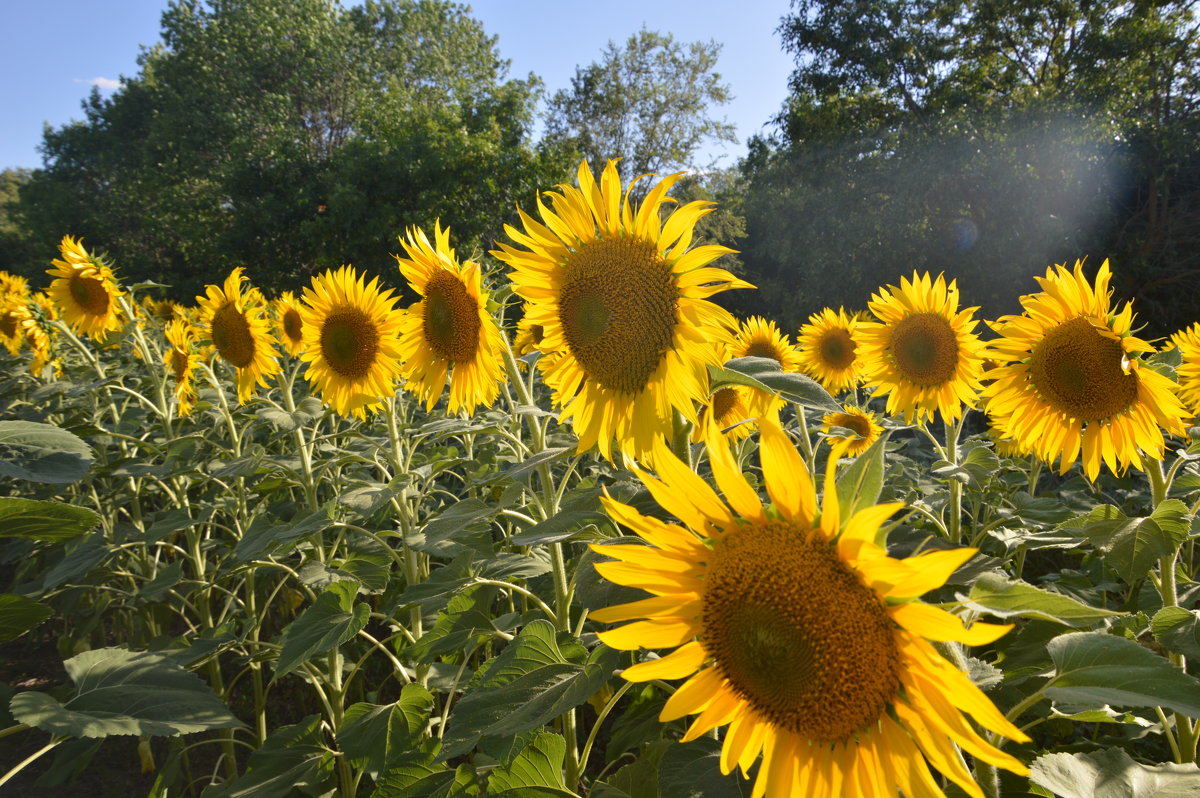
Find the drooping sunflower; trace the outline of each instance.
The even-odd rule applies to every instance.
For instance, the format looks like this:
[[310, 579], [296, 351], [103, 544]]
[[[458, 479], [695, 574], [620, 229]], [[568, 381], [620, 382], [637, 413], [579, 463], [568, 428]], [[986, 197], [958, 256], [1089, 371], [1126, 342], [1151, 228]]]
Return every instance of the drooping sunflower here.
[[17, 294], [0, 293], [0, 344], [6, 348], [10, 355], [16, 356], [24, 342], [24, 320], [29, 314], [27, 303]]
[[967, 714], [984, 729], [1018, 741], [1028, 740], [961, 671], [939, 654], [929, 640], [984, 645], [997, 639], [1012, 627], [977, 623], [966, 629], [958, 617], [915, 599], [940, 585], [974, 553], [974, 549], [939, 550], [904, 559], [890, 558], [878, 538], [881, 523], [903, 505], [874, 505], [843, 519], [830, 468], [821, 511], [804, 462], [776, 422], [761, 423], [762, 472], [771, 507], [764, 507], [720, 436], [710, 430], [707, 446], [714, 477], [727, 502], [663, 446], [652, 455], [658, 476], [634, 469], [659, 504], [685, 524], [670, 525], [605, 496], [606, 511], [650, 545], [594, 545], [593, 550], [616, 560], [595, 566], [610, 581], [647, 590], [653, 597], [599, 610], [590, 617], [605, 623], [635, 621], [598, 635], [609, 646], [623, 650], [674, 648], [671, 652], [623, 670], [626, 680], [688, 679], [665, 703], [659, 719], [667, 721], [698, 713], [683, 738], [685, 742], [727, 723], [720, 761], [723, 772], [748, 771], [762, 753], [752, 796], [943, 795], [930, 773], [930, 764], [973, 797], [984, 795], [962, 763], [956, 745], [978, 759], [1023, 775], [1029, 771], [1017, 760], [992, 746], [973, 729]]
[[843, 307], [836, 311], [826, 308], [809, 317], [809, 322], [800, 328], [797, 346], [800, 360], [800, 368], [832, 394], [837, 394], [855, 387], [861, 379], [861, 356], [858, 350], [858, 327], [860, 323], [856, 315], [846, 313]]
[[408, 308], [401, 332], [401, 343], [405, 361], [402, 370], [406, 387], [421, 399], [428, 410], [435, 406], [449, 378], [448, 412], [452, 415], [462, 410], [470, 415], [478, 405], [489, 406], [497, 398], [503, 374], [503, 351], [505, 343], [498, 325], [487, 308], [490, 295], [483, 287], [480, 265], [473, 261], [459, 262], [449, 243], [449, 230], [436, 223], [433, 243], [421, 228], [410, 229], [401, 243], [408, 257], [396, 256], [400, 270], [421, 299]]
[[1194, 416], [1200, 417], [1200, 323], [1196, 323], [1189, 328], [1177, 332], [1171, 336], [1171, 340], [1181, 352], [1181, 363], [1176, 372], [1179, 388], [1178, 396]]
[[523, 356], [539, 350], [544, 333], [543, 327], [532, 322], [526, 313], [522, 316], [517, 325], [516, 333], [513, 339], [513, 350], [519, 356]]
[[861, 410], [849, 404], [843, 404], [843, 412], [823, 415], [823, 430], [827, 435], [836, 436], [842, 435], [831, 428], [839, 427], [851, 430], [856, 434], [845, 439], [845, 443], [841, 444], [841, 451], [848, 456], [858, 456], [871, 447], [879, 437], [883, 430], [875, 414]]
[[106, 337], [108, 333], [120, 329], [122, 323], [118, 297], [125, 295], [118, 286], [111, 267], [89, 254], [82, 244], [82, 239], [77, 240], [65, 235], [60, 244], [61, 258], [51, 261], [54, 268], [46, 271], [54, 279], [48, 289], [48, 293], [61, 311], [64, 320], [75, 332], [82, 332], [97, 341]]
[[261, 293], [248, 285], [243, 287], [242, 282], [248, 282], [241, 267], [236, 267], [228, 277], [222, 286], [208, 285], [204, 296], [196, 297], [200, 312], [201, 323], [218, 355], [236, 370], [239, 402], [245, 403], [250, 397], [256, 385], [267, 386], [266, 378], [279, 372], [278, 354], [261, 299]]
[[198, 358], [195, 349], [196, 332], [184, 318], [175, 317], [166, 323], [164, 334], [169, 346], [164, 356], [165, 364], [175, 380], [174, 393], [178, 403], [178, 416], [183, 417], [190, 415], [196, 401], [197, 395], [193, 380], [193, 370]]
[[298, 357], [302, 350], [304, 337], [302, 319], [299, 308], [299, 303], [292, 291], [285, 291], [273, 302], [273, 309], [280, 340], [289, 354]]
[[390, 289], [381, 289], [377, 277], [368, 282], [349, 265], [313, 277], [311, 286], [304, 289], [299, 309], [303, 339], [300, 360], [309, 363], [305, 377], [338, 414], [364, 418], [367, 409], [373, 409], [395, 393], [395, 383], [401, 367], [399, 333], [403, 320]]
[[[767, 413], [776, 416], [784, 404], [784, 400], [771, 393], [762, 391], [749, 386], [729, 385], [716, 389], [701, 410], [693, 434], [693, 442], [700, 442], [709, 418], [734, 439], [746, 438], [756, 426], [756, 420]], [[774, 322], [758, 316], [753, 316], [740, 322], [737, 334], [726, 350], [725, 358], [760, 357], [774, 359], [784, 372], [797, 372], [801, 366], [798, 353]]]
[[1120, 475], [1129, 465], [1142, 469], [1142, 455], [1161, 460], [1165, 445], [1163, 431], [1183, 435], [1186, 411], [1176, 394], [1178, 385], [1150, 368], [1141, 368], [1136, 353], [1155, 351], [1150, 344], [1132, 334], [1134, 313], [1129, 302], [1118, 312], [1111, 309], [1110, 270], [1107, 260], [1099, 268], [1094, 285], [1087, 280], [1080, 260], [1071, 271], [1065, 264], [1048, 269], [1045, 278], [1036, 278], [1043, 291], [1021, 297], [1024, 314], [1003, 317], [991, 325], [1001, 337], [989, 344], [989, 356], [999, 365], [987, 374], [993, 381], [983, 390], [985, 409], [995, 425], [1014, 440], [1015, 444], [1049, 463], [1060, 457], [1060, 472], [1064, 474], [1081, 455], [1087, 477], [1095, 481], [1103, 463]]
[[979, 321], [972, 319], [976, 307], [958, 310], [959, 294], [955, 280], [947, 284], [941, 275], [934, 281], [927, 272], [922, 276], [914, 272], [912, 281], [902, 278], [899, 287], [887, 286], [873, 296], [868, 308], [879, 321], [859, 324], [859, 356], [862, 361], [864, 381], [878, 395], [887, 395], [886, 411], [892, 415], [903, 413], [906, 419], [931, 419], [936, 411], [949, 423], [962, 416], [963, 406], [974, 406], [981, 384], [985, 346], [973, 331]]
[[594, 446], [608, 459], [614, 444], [636, 457], [649, 452], [655, 440], [671, 427], [674, 410], [696, 422], [695, 406], [707, 398], [708, 364], [717, 365], [736, 325], [731, 315], [706, 298], [729, 288], [753, 287], [724, 270], [706, 265], [731, 250], [718, 244], [690, 248], [695, 223], [712, 209], [712, 202], [689, 202], [662, 219], [666, 193], [682, 174], [668, 176], [649, 189], [639, 207], [632, 206], [628, 190], [623, 192], [615, 161], [608, 162], [598, 185], [585, 160], [577, 171], [578, 187], [563, 184], [547, 194], [551, 207], [537, 201], [542, 222], [521, 211], [524, 232], [506, 225], [506, 233], [521, 249], [504, 243], [492, 254], [509, 265], [515, 292], [528, 303], [528, 319], [543, 328], [542, 352], [561, 355], [539, 361], [544, 379], [562, 409], [560, 418], [571, 420], [582, 452]]

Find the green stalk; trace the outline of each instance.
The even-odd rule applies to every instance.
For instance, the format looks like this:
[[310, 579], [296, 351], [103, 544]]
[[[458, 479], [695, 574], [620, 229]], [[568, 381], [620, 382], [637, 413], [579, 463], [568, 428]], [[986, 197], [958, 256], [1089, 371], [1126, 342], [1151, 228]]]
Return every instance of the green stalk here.
[[[962, 513], [962, 483], [953, 474], [948, 481], [949, 487], [949, 516], [947, 520], [947, 531], [949, 539], [955, 543], [961, 542], [962, 533], [961, 529]], [[945, 422], [946, 439], [945, 454], [947, 461], [953, 466], [957, 467], [959, 450], [958, 440], [965, 417], [965, 413], [956, 423]]]

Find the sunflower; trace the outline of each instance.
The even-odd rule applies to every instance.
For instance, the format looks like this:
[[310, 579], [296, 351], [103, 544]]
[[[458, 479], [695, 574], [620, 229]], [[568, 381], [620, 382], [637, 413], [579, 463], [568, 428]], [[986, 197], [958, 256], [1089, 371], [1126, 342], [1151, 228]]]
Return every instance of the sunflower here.
[[866, 385], [876, 389], [874, 395], [887, 395], [886, 412], [894, 415], [902, 412], [909, 421], [915, 415], [918, 420], [930, 419], [938, 410], [948, 423], [961, 417], [963, 404], [974, 406], [981, 383], [984, 345], [973, 331], [978, 322], [971, 318], [976, 308], [958, 310], [959, 294], [955, 281], [947, 285], [942, 275], [932, 281], [928, 272], [920, 277], [914, 272], [912, 281], [902, 278], [900, 287], [888, 286], [873, 296], [868, 308], [880, 322], [864, 322], [859, 327], [859, 351]]
[[836, 311], [826, 308], [809, 317], [809, 322], [800, 328], [797, 346], [801, 369], [834, 395], [855, 387], [860, 380], [862, 368], [857, 331], [860, 323], [855, 314], [847, 314], [843, 307]]
[[1171, 340], [1180, 351], [1182, 360], [1176, 372], [1179, 388], [1178, 395], [1194, 416], [1200, 416], [1200, 322], [1185, 330], [1182, 330], [1171, 336]]
[[65, 235], [60, 245], [61, 259], [52, 260], [54, 268], [46, 271], [54, 278], [47, 292], [61, 310], [65, 321], [75, 332], [83, 332], [95, 340], [105, 339], [110, 332], [120, 329], [121, 319], [117, 299], [124, 294], [117, 285], [112, 269], [98, 258], [93, 258], [84, 248], [81, 241]]
[[200, 312], [201, 326], [208, 331], [210, 340], [218, 355], [236, 370], [239, 402], [246, 403], [257, 384], [266, 387], [266, 378], [279, 372], [278, 355], [261, 300], [261, 294], [251, 287], [241, 285], [246, 280], [241, 267], [236, 267], [228, 276], [223, 286], [208, 285], [204, 296], [196, 297]]
[[562, 185], [548, 195], [550, 207], [538, 202], [542, 223], [521, 211], [524, 233], [506, 225], [506, 234], [525, 250], [504, 244], [493, 254], [511, 267], [515, 292], [529, 304], [528, 319], [543, 328], [542, 352], [562, 355], [539, 361], [543, 376], [562, 408], [561, 418], [572, 420], [581, 452], [595, 446], [611, 460], [612, 442], [635, 456], [643, 455], [672, 423], [674, 411], [696, 422], [695, 406], [707, 398], [708, 365], [720, 365], [722, 350], [737, 325], [730, 314], [706, 299], [723, 290], [753, 286], [708, 263], [732, 250], [715, 244], [690, 248], [696, 221], [712, 210], [712, 203], [697, 201], [682, 205], [663, 220], [660, 213], [668, 190], [682, 175], [670, 175], [652, 187], [636, 210], [622, 188], [615, 161], [608, 162], [598, 185], [585, 160], [577, 171], [578, 187]]
[[540, 349], [544, 331], [541, 325], [535, 324], [531, 321], [526, 310], [526, 312], [518, 322], [516, 333], [513, 340], [513, 349], [518, 356], [524, 356]]
[[[722, 387], [714, 391], [701, 411], [693, 433], [693, 442], [699, 442], [702, 438], [709, 418], [734, 439], [746, 437], [756, 426], [756, 419], [768, 414], [776, 417], [785, 401], [774, 394], [746, 386], [732, 385]], [[758, 316], [754, 316], [740, 322], [737, 335], [726, 349], [725, 358], [760, 357], [774, 359], [784, 372], [797, 372], [800, 366], [798, 353], [773, 322]]]
[[304, 343], [299, 358], [309, 364], [305, 376], [337, 413], [364, 418], [367, 409], [376, 407], [395, 393], [394, 383], [400, 371], [400, 345], [398, 335], [404, 317], [395, 308], [391, 289], [380, 289], [377, 277], [368, 283], [349, 265], [313, 278], [311, 288], [304, 288], [302, 303], [298, 306]]
[[991, 325], [1001, 338], [990, 343], [989, 356], [1000, 365], [987, 375], [994, 381], [983, 390], [985, 408], [994, 425], [1012, 438], [1015, 444], [1049, 463], [1060, 457], [1060, 473], [1065, 473], [1081, 454], [1087, 478], [1095, 481], [1103, 463], [1119, 475], [1130, 465], [1142, 469], [1142, 453], [1161, 460], [1165, 445], [1162, 430], [1183, 435], [1186, 411], [1176, 394], [1177, 384], [1149, 368], [1141, 368], [1135, 353], [1155, 351], [1151, 345], [1133, 335], [1133, 312], [1129, 302], [1117, 313], [1111, 309], [1109, 283], [1111, 274], [1107, 260], [1099, 267], [1094, 286], [1085, 278], [1081, 260], [1072, 271], [1064, 264], [1048, 269], [1045, 278], [1036, 278], [1043, 291], [1021, 297], [1024, 314], [1003, 317]]
[[418, 396], [430, 410], [438, 400], [449, 377], [448, 412], [453, 415], [462, 410], [470, 414], [479, 405], [487, 406], [495, 402], [503, 374], [502, 360], [505, 343], [499, 328], [487, 307], [490, 295], [483, 289], [480, 266], [474, 261], [459, 262], [449, 243], [449, 230], [436, 223], [433, 243], [420, 228], [409, 230], [401, 243], [408, 257], [396, 256], [400, 270], [421, 299], [408, 309], [401, 331], [401, 344], [405, 359], [402, 371], [408, 389]]
[[28, 281], [25, 277], [0, 270], [0, 298], [6, 295], [15, 295], [24, 298], [28, 298], [29, 294]]
[[178, 403], [178, 415], [183, 418], [190, 414], [197, 396], [192, 377], [194, 366], [198, 358], [194, 351], [195, 331], [186, 320], [176, 317], [167, 322], [164, 332], [166, 340], [170, 346], [165, 355], [166, 364], [175, 381], [175, 393]]
[[762, 474], [772, 507], [764, 507], [721, 438], [710, 431], [707, 445], [713, 476], [729, 504], [662, 445], [653, 455], [658, 477], [634, 469], [655, 499], [688, 527], [668, 524], [605, 496], [602, 500], [608, 513], [650, 545], [593, 545], [596, 552], [616, 559], [595, 566], [610, 582], [647, 589], [653, 597], [599, 610], [590, 616], [601, 622], [635, 621], [600, 634], [601, 641], [616, 649], [675, 648], [669, 654], [625, 668], [622, 676], [631, 682], [688, 678], [665, 703], [659, 719], [668, 721], [699, 712], [682, 739], [689, 741], [727, 723], [720, 760], [723, 773], [739, 766], [745, 775], [762, 752], [752, 796], [941, 795], [928, 764], [976, 798], [984, 795], [961, 762], [956, 745], [978, 759], [1023, 775], [1028, 769], [981, 738], [964, 716], [970, 715], [981, 728], [1018, 741], [1027, 740], [964, 674], [938, 653], [929, 640], [981, 645], [994, 641], [1012, 627], [977, 623], [967, 629], [955, 615], [914, 599], [939, 586], [976, 551], [968, 548], [934, 551], [905, 559], [892, 559], [881, 545], [879, 527], [901, 504], [873, 505], [843, 520], [830, 468], [821, 512], [805, 464], [777, 422], [765, 419], [761, 425]]
[[856, 456], [863, 453], [873, 445], [883, 431], [875, 414], [861, 410], [849, 404], [843, 404], [843, 412], [823, 415], [823, 432], [833, 437], [842, 437], [841, 433], [836, 432], [831, 428], [839, 427], [851, 430], [855, 435], [842, 438], [845, 442], [841, 444], [841, 453], [847, 456]]
[[16, 294], [0, 293], [0, 345], [6, 347], [10, 355], [16, 356], [24, 342], [24, 320], [29, 314], [27, 304]]
[[292, 291], [285, 291], [273, 302], [273, 309], [280, 340], [289, 354], [298, 357], [301, 353], [304, 339], [302, 320], [298, 303]]

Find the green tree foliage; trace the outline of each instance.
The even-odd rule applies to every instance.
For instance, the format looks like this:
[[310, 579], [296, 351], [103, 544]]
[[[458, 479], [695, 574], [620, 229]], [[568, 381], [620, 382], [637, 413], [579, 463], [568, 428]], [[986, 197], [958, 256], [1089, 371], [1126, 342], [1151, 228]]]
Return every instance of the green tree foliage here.
[[622, 158], [619, 169], [624, 181], [645, 173], [660, 173], [693, 166], [698, 148], [707, 140], [737, 142], [733, 125], [710, 117], [708, 108], [730, 101], [729, 89], [715, 70], [721, 46], [716, 42], [677, 43], [674, 37], [643, 29], [619, 46], [610, 40], [599, 61], [577, 69], [570, 90], [560, 90], [549, 100], [546, 118], [546, 140], [571, 144], [588, 159], [594, 171], [601, 170], [609, 158]]
[[20, 189], [30, 178], [30, 169], [10, 169], [0, 170], [0, 270], [23, 273], [22, 266], [30, 260], [34, 251], [30, 240], [16, 217]]
[[45, 168], [34, 173], [22, 196], [23, 219], [47, 261], [60, 235], [69, 232], [117, 254], [124, 279], [149, 277], [174, 284], [178, 296], [189, 297], [236, 265], [248, 266], [256, 281], [267, 286], [291, 284], [312, 271], [348, 262], [390, 276], [397, 237], [409, 225], [431, 226], [436, 218], [453, 227], [456, 244], [465, 252], [485, 246], [539, 186], [568, 175], [564, 158], [534, 148], [529, 135], [540, 85], [536, 78], [506, 79], [508, 63], [499, 57], [495, 42], [462, 5], [441, 0], [375, 0], [347, 9], [329, 0], [176, 0], [162, 16], [162, 41], [139, 57], [140, 72], [106, 100], [94, 93], [85, 106], [85, 120], [45, 133]]
[[796, 324], [825, 304], [862, 307], [873, 289], [920, 268], [957, 278], [967, 300], [990, 314], [1014, 311], [1016, 296], [1036, 289], [1030, 277], [1056, 262], [1112, 257], [1122, 293], [1135, 297], [1160, 334], [1200, 314], [1200, 304], [1179, 287], [1200, 282], [1200, 259], [1195, 246], [1200, 179], [1197, 137], [1200, 64], [1195, 16], [1189, 3], [1052, 2], [1048, 0], [990, 0], [973, 4], [944, 0], [798, 0], [781, 28], [784, 46], [797, 57], [789, 98], [773, 138], [754, 140], [745, 163], [748, 277], [768, 290], [761, 292], [774, 314]]

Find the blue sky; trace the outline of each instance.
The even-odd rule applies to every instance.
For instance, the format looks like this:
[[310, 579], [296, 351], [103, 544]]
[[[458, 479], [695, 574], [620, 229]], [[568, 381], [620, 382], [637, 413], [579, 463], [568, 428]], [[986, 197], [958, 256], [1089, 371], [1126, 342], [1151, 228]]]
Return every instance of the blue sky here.
[[[533, 71], [543, 79], [548, 93], [568, 87], [576, 66], [597, 60], [609, 39], [620, 43], [642, 27], [673, 34], [680, 41], [715, 40], [723, 45], [718, 68], [735, 99], [714, 112], [736, 126], [740, 144], [711, 148], [703, 154], [729, 164], [745, 153], [745, 142], [775, 115], [784, 100], [792, 60], [782, 51], [775, 30], [788, 8], [787, 0], [738, 2], [683, 0], [608, 0], [601, 4], [577, 0], [477, 0], [469, 4], [488, 32], [499, 37], [500, 54], [512, 62], [511, 76], [522, 77]], [[80, 105], [95, 84], [109, 92], [121, 75], [136, 76], [139, 45], [151, 45], [159, 39], [159, 20], [168, 0], [0, 0], [0, 17], [8, 34], [0, 54], [0, 70], [8, 77], [0, 82], [0, 167], [41, 167], [40, 145], [44, 123], [57, 127], [82, 116]]]

